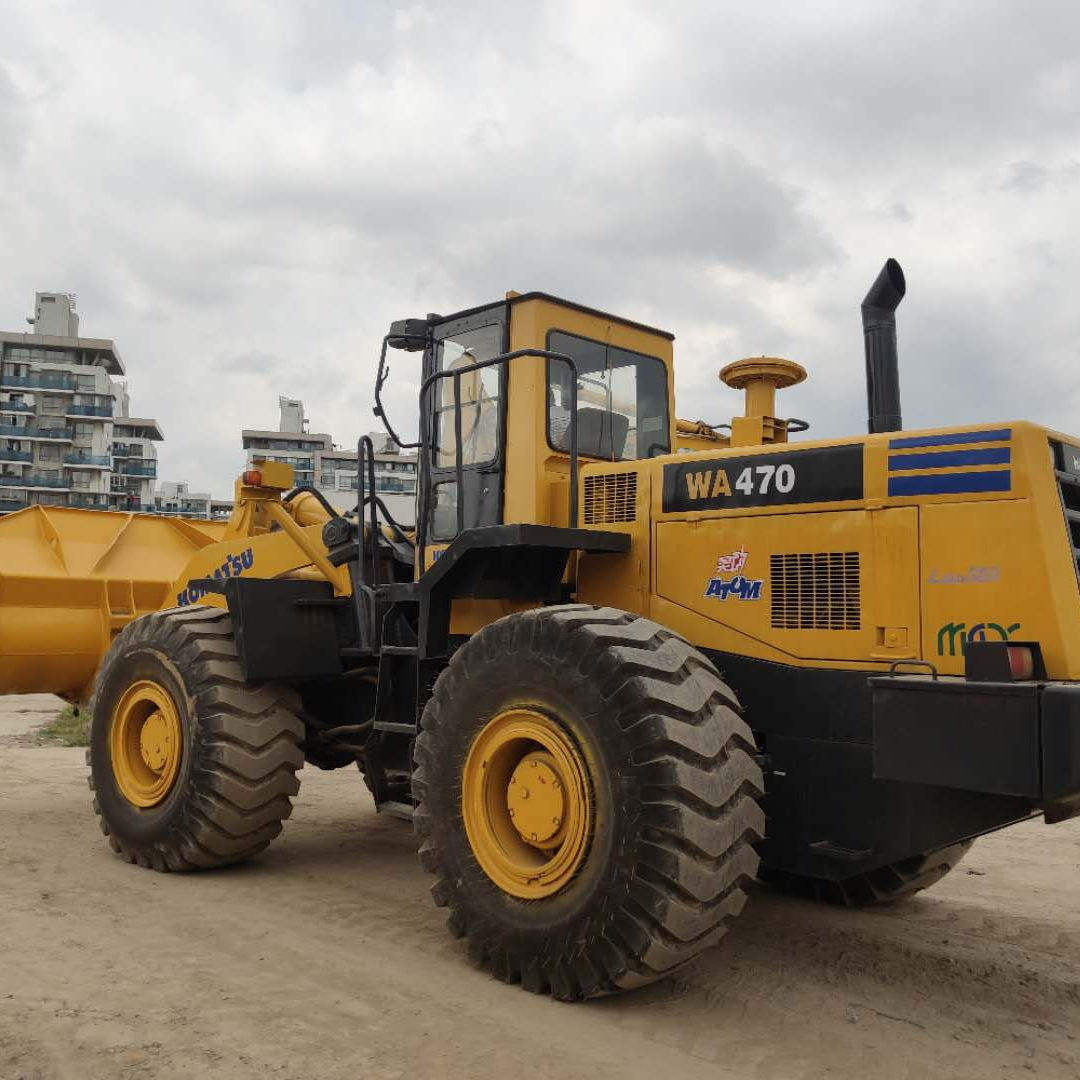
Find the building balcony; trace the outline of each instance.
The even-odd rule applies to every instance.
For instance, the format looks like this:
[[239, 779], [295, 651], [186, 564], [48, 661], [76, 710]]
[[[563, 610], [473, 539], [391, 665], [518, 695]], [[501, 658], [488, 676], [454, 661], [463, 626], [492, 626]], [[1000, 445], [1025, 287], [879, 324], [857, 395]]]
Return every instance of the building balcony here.
[[32, 456], [30, 452], [17, 451], [0, 448], [0, 463], [28, 463], [32, 460]]
[[8, 413], [31, 414], [35, 412], [34, 406], [22, 401], [10, 400], [0, 400], [0, 413]]
[[141, 502], [139, 493], [122, 490], [112, 489], [108, 494], [110, 502], [115, 508], [124, 510], [133, 509], [138, 510]]
[[72, 417], [77, 417], [112, 418], [113, 414], [111, 405], [72, 404], [65, 407], [65, 415]]
[[51, 490], [60, 489], [70, 489], [70, 482], [60, 477], [53, 477], [30, 474], [26, 474], [22, 476], [0, 476], [0, 487], [6, 487], [26, 489], [47, 489]]
[[67, 466], [80, 468], [112, 469], [112, 463], [110, 455], [95, 455], [79, 453], [69, 453], [64, 455], [63, 462]]
[[117, 471], [123, 476], [146, 477], [154, 478], [157, 475], [156, 466], [156, 461], [146, 462], [140, 464], [129, 460]]
[[0, 423], [0, 436], [14, 438], [30, 440], [73, 441], [73, 434], [72, 429], [68, 427], [40, 427], [34, 424], [19, 426]]
[[0, 513], [8, 513], [24, 509], [28, 506], [28, 502], [24, 499], [9, 497], [0, 494]]
[[75, 392], [77, 385], [75, 377], [69, 373], [50, 371], [29, 372], [26, 376], [18, 376], [6, 373], [0, 374], [0, 388], [57, 390]]
[[68, 501], [68, 505], [73, 507], [95, 509], [108, 509], [108, 504], [107, 497], [103, 494], [82, 494], [73, 492], [69, 497]]

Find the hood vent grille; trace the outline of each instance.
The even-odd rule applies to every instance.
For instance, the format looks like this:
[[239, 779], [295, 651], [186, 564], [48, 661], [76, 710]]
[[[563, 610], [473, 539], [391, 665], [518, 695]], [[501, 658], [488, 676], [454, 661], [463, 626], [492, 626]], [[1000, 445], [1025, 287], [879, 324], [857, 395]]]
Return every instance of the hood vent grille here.
[[859, 630], [861, 625], [860, 558], [858, 551], [776, 554], [770, 555], [771, 624], [773, 628], [788, 629]]
[[1051, 440], [1050, 444], [1055, 474], [1074, 566], [1080, 580], [1080, 448], [1064, 444], [1056, 440]]
[[633, 471], [607, 474], [585, 476], [584, 481], [584, 524], [589, 525], [628, 523], [636, 520], [636, 507], [638, 474]]

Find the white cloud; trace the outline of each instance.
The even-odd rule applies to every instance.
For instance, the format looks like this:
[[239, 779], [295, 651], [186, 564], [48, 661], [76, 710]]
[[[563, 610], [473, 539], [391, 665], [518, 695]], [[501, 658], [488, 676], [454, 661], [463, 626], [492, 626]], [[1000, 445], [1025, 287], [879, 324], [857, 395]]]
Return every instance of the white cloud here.
[[[722, 420], [736, 400], [715, 381], [720, 364], [749, 353], [781, 352], [809, 366], [812, 381], [785, 396], [784, 407], [829, 434], [862, 429], [864, 408], [858, 304], [886, 254], [904, 263], [910, 292], [899, 312], [905, 419], [923, 424], [1026, 415], [1068, 429], [1080, 403], [1075, 376], [1080, 326], [1070, 240], [1080, 225], [1080, 17], [1070, 5], [787, 5], [588, 3], [439, 5], [378, 3], [29, 5], [0, 1], [0, 254], [0, 327], [19, 328], [36, 288], [77, 291], [86, 333], [114, 337], [128, 365], [135, 409], [162, 419], [162, 474], [225, 494], [240, 463], [239, 428], [274, 424], [278, 393], [304, 398], [314, 427], [349, 443], [373, 425], [370, 395], [378, 344], [392, 318], [472, 306], [514, 289], [543, 288], [675, 330], [681, 412]], [[415, 411], [415, 357], [397, 358], [389, 406], [404, 428]]]

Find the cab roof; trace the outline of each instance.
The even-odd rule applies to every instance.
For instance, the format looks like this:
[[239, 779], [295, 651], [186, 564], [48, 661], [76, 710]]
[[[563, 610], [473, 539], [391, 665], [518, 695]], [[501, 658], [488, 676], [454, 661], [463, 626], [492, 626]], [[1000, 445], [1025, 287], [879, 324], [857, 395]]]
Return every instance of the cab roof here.
[[504, 300], [481, 305], [431, 319], [435, 325], [458, 320], [484, 311], [507, 305], [511, 306], [533, 300], [542, 300], [662, 337], [673, 342], [675, 337], [673, 333], [540, 291], [531, 291], [519, 294], [509, 292]]

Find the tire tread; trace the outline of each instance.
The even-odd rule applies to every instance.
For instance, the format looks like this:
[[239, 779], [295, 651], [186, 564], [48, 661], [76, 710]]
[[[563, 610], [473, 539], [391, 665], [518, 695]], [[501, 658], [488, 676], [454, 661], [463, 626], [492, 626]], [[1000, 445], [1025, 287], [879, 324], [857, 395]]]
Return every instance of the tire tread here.
[[[147, 845], [131, 845], [111, 833], [99, 799], [94, 798], [94, 809], [114, 851], [129, 861], [160, 871], [186, 871], [228, 865], [245, 859], [263, 850], [280, 831], [300, 787], [297, 773], [305, 763], [302, 747], [305, 727], [299, 695], [287, 685], [273, 684], [251, 686], [243, 680], [229, 612], [207, 606], [161, 610], [131, 622], [117, 637], [98, 670], [89, 708], [94, 717], [110, 661], [132, 646], [148, 645], [168, 656], [180, 672], [194, 706], [192, 721], [197, 726], [195, 754], [180, 820], [170, 825], [164, 836]], [[91, 772], [90, 789], [101, 787]]]
[[[437, 877], [431, 893], [438, 905], [448, 907], [450, 931], [467, 939], [470, 954], [506, 982], [519, 982], [526, 990], [572, 1000], [638, 986], [668, 974], [720, 939], [745, 903], [759, 864], [754, 845], [764, 838], [763, 775], [755, 759], [753, 736], [742, 718], [738, 700], [707, 659], [683, 639], [648, 619], [610, 608], [568, 605], [519, 613], [491, 623], [463, 645], [437, 679], [416, 743], [413, 782], [421, 866]], [[461, 699], [484, 664], [513, 651], [526, 652], [557, 674], [562, 663], [594, 679], [632, 750], [630, 767], [639, 785], [640, 836], [626, 858], [624, 892], [607, 896], [590, 934], [582, 940], [554, 942], [539, 955], [519, 956], [505, 946], [496, 927], [469, 907], [468, 897], [440, 851], [430, 787], [440, 746], [439, 732], [452, 701]]]

